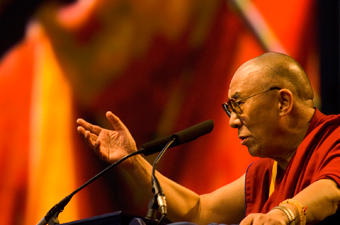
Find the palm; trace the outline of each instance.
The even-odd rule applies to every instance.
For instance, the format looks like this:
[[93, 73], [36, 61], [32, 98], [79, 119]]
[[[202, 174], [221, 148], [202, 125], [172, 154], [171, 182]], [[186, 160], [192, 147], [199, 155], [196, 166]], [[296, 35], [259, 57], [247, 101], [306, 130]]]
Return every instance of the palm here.
[[135, 142], [133, 138], [128, 130], [122, 122], [114, 115], [110, 111], [106, 115], [112, 126], [114, 130], [105, 129], [95, 125], [93, 125], [82, 119], [77, 119], [78, 126], [77, 131], [84, 136], [87, 144], [101, 159], [110, 163], [114, 163], [123, 157], [137, 150]]
[[98, 144], [93, 147], [97, 148], [95, 150], [97, 154], [101, 157], [101, 159], [111, 163], [113, 163], [125, 156], [135, 151], [136, 147], [135, 148], [135, 143], [132, 138], [130, 134], [113, 130], [103, 129], [102, 130], [97, 139]]

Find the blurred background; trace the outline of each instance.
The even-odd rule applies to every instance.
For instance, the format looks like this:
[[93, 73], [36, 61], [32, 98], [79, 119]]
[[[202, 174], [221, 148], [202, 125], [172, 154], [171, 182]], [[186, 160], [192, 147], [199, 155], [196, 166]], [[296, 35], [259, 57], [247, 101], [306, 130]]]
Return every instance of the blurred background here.
[[[277, 51], [293, 56], [305, 69], [314, 87], [316, 106], [326, 114], [340, 113], [339, 44], [339, 4], [337, 0], [278, 0], [165, 0], [81, 0], [75, 1], [39, 0], [1, 0], [0, 5], [0, 116], [0, 203], [0, 224], [36, 224], [54, 205], [108, 165], [100, 160], [89, 150], [76, 130], [76, 118], [82, 118], [106, 128], [111, 128], [105, 117], [105, 112], [110, 110], [124, 122], [134, 137], [139, 147], [144, 143], [173, 133], [209, 119], [214, 121], [215, 126], [212, 132], [192, 142], [168, 150], [156, 168], [168, 177], [200, 194], [207, 193], [240, 177], [255, 158], [250, 157], [245, 147], [240, 145], [236, 131], [229, 127], [229, 119], [220, 106], [227, 98], [228, 85], [233, 74], [242, 63], [267, 51]], [[146, 216], [148, 200], [128, 175], [119, 166], [78, 193], [59, 216], [60, 222], [64, 223], [116, 211], [122, 211], [141, 216]], [[152, 163], [156, 155], [145, 157]]]

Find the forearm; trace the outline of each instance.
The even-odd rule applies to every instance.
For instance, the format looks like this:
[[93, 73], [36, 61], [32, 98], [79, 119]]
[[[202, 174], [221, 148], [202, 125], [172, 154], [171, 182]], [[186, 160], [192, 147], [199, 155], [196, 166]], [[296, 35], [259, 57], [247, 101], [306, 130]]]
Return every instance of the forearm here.
[[[284, 208], [287, 208], [293, 215], [297, 224], [302, 224], [301, 219], [305, 220], [307, 224], [314, 224], [319, 222], [334, 214], [337, 210], [340, 202], [340, 191], [337, 185], [333, 180], [328, 179], [324, 179], [315, 182], [306, 188], [291, 199], [283, 201], [279, 206], [285, 207], [280, 210], [285, 211]], [[287, 216], [288, 218], [290, 213], [286, 211]]]
[[271, 222], [267, 224], [274, 224], [273, 221], [277, 224], [291, 224], [292, 221], [299, 225], [310, 224], [315, 224], [336, 213], [340, 202], [340, 191], [337, 185], [333, 180], [328, 179], [324, 179], [315, 182], [309, 186], [292, 198], [285, 200], [266, 214], [256, 213], [249, 214], [239, 225], [260, 224], [264, 224], [264, 221]]
[[323, 220], [329, 216], [333, 215], [337, 211], [340, 201], [340, 191], [336, 183], [332, 180], [328, 179], [324, 179], [315, 182], [293, 198], [300, 202], [303, 206], [307, 207], [306, 214], [306, 220], [307, 224], [313, 224]]
[[201, 208], [199, 218], [199, 223], [202, 224], [216, 223], [221, 224], [238, 224], [244, 218], [245, 212], [245, 197], [244, 193], [245, 179], [245, 174], [237, 180], [218, 189], [213, 192], [201, 196], [200, 201]]
[[[199, 201], [200, 197], [195, 193], [171, 180], [156, 171], [156, 176], [160, 183], [165, 194], [168, 208], [168, 216], [171, 221], [186, 221], [197, 222], [198, 215], [199, 209]], [[133, 162], [126, 169], [133, 179], [146, 195], [150, 199], [153, 197], [151, 179], [152, 167], [143, 157], [138, 155], [132, 159]]]
[[[183, 221], [192, 222], [198, 224], [208, 224], [213, 222], [220, 223], [238, 223], [244, 216], [245, 205], [244, 202], [244, 175], [237, 180], [227, 185], [222, 187], [211, 193], [207, 194], [201, 196], [169, 179], [158, 172], [156, 172], [156, 176], [160, 183], [165, 194], [168, 207], [168, 217], [172, 222]], [[135, 157], [127, 170], [137, 184], [145, 193], [150, 199], [153, 197], [152, 190], [151, 180], [152, 166], [141, 156], [139, 155]]]

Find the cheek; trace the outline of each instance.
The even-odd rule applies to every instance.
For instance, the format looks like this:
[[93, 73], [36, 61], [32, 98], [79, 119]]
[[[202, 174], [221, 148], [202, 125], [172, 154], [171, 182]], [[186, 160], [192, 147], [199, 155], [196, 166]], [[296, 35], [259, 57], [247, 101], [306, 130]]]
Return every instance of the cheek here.
[[278, 122], [278, 116], [273, 106], [268, 106], [268, 104], [264, 104], [257, 107], [255, 107], [251, 109], [249, 107], [249, 114], [247, 117], [247, 119], [248, 123], [252, 123], [254, 125], [263, 127], [264, 129], [269, 128], [269, 130], [270, 130], [275, 127], [275, 126]]
[[259, 141], [269, 141], [275, 137], [272, 136], [275, 136], [278, 123], [277, 118], [274, 114], [269, 113], [265, 110], [261, 110], [261, 112], [258, 112], [254, 110], [254, 111], [247, 116], [247, 115], [243, 116], [242, 119], [244, 127], [246, 127], [253, 136]]
[[251, 133], [256, 137], [256, 139], [262, 140], [263, 139], [267, 139], [267, 137], [272, 137], [276, 131], [278, 124], [280, 118], [279, 117], [275, 108], [275, 106], [272, 102], [266, 101], [262, 101], [258, 100], [255, 105], [255, 102], [248, 102], [251, 104], [244, 104], [244, 113], [241, 117], [244, 126], [248, 128]]
[[260, 121], [264, 121], [263, 120], [265, 117], [266, 112], [260, 107], [255, 107], [251, 104], [246, 105], [242, 108], [241, 108], [243, 112], [242, 118], [243, 118], [244, 123], [249, 125], [256, 124]]

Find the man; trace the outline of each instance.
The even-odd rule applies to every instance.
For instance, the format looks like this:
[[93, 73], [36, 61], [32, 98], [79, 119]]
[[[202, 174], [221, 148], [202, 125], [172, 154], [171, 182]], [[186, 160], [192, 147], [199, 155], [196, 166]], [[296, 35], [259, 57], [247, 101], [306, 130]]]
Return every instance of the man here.
[[[167, 198], [169, 217], [171, 221], [188, 221], [199, 224], [217, 223], [264, 224], [314, 224], [320, 222], [326, 224], [340, 224], [340, 217], [337, 211], [340, 200], [340, 116], [325, 116], [313, 106], [313, 92], [308, 78], [303, 70], [295, 60], [283, 54], [271, 52], [266, 53], [243, 64], [236, 72], [231, 81], [228, 94], [229, 98], [228, 102], [223, 104], [224, 109], [230, 118], [229, 125], [237, 129], [241, 144], [247, 146], [250, 155], [262, 158], [250, 165], [246, 173], [237, 180], [211, 193], [200, 196], [180, 185], [157, 173], [156, 175], [160, 182]], [[137, 150], [136, 145], [129, 131], [117, 117], [108, 111], [106, 115], [114, 130], [108, 130], [91, 124], [81, 119], [77, 120], [79, 133], [83, 135], [89, 145], [101, 159], [111, 163], [115, 162], [124, 156]], [[124, 162], [123, 166], [148, 196], [151, 188], [150, 179], [152, 166], [141, 156], [135, 156]]]

